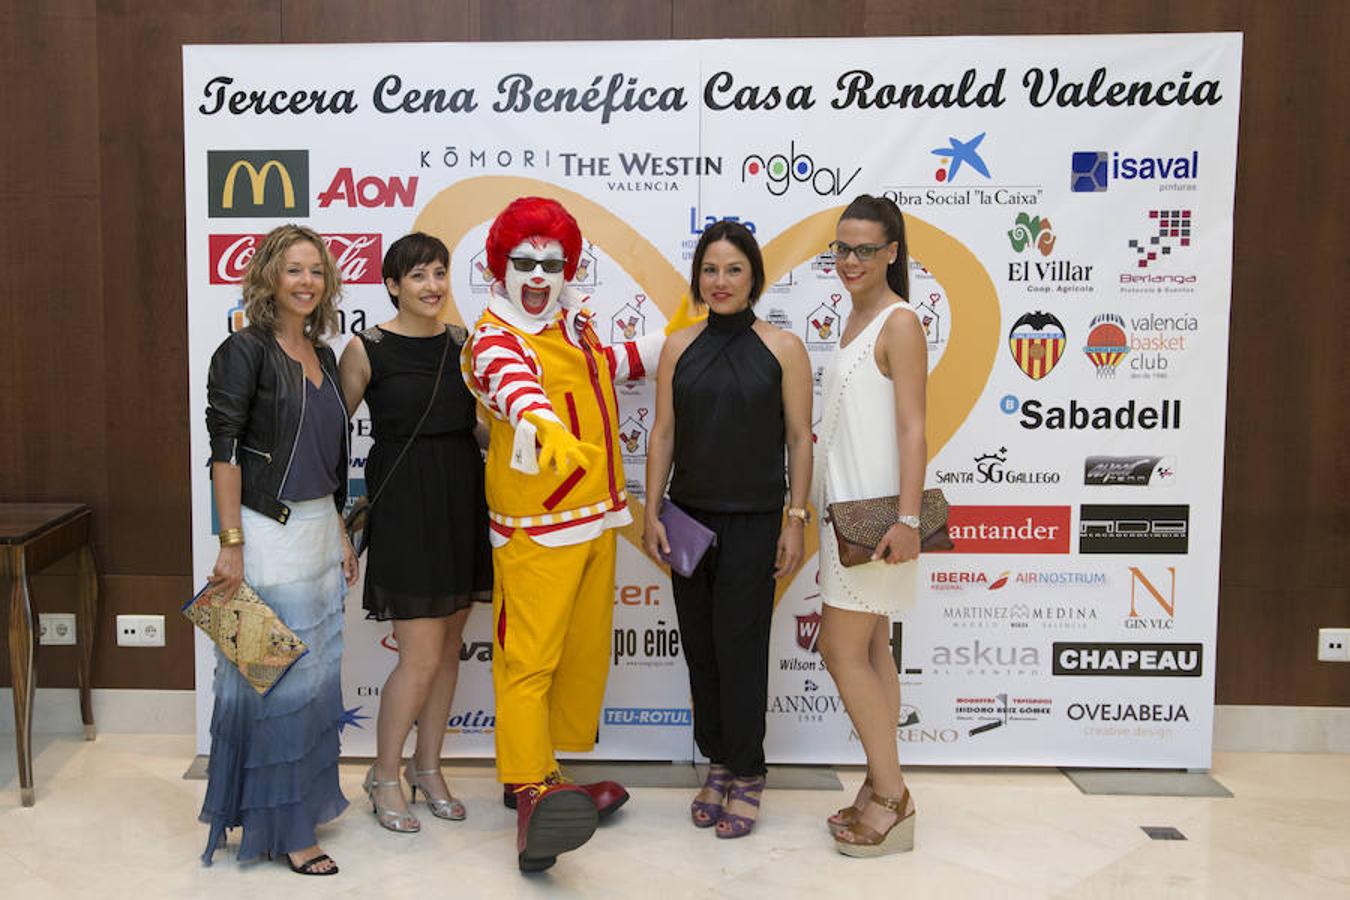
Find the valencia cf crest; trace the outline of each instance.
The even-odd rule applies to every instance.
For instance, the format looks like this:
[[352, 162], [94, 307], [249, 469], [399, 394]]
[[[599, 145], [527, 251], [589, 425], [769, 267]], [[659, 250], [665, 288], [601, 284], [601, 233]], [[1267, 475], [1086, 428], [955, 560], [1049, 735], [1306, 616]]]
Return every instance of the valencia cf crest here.
[[808, 652], [818, 652], [817, 646], [821, 621], [821, 615], [818, 610], [807, 615], [796, 615], [796, 641], [799, 647]]
[[1021, 315], [1009, 332], [1009, 347], [1014, 360], [1022, 371], [1033, 380], [1040, 380], [1049, 374], [1063, 356], [1067, 340], [1065, 330], [1059, 319], [1052, 314], [1040, 311]]

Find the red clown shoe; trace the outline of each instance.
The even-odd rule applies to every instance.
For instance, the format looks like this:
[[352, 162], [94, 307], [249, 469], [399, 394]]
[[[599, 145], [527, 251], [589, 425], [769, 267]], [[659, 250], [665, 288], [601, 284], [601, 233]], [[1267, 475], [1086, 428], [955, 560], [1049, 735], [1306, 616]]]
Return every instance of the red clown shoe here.
[[517, 845], [519, 869], [524, 872], [542, 871], [554, 865], [559, 854], [578, 848], [588, 841], [595, 831], [598, 823], [597, 809], [589, 793], [575, 785], [560, 783], [522, 785], [516, 789], [518, 827]]

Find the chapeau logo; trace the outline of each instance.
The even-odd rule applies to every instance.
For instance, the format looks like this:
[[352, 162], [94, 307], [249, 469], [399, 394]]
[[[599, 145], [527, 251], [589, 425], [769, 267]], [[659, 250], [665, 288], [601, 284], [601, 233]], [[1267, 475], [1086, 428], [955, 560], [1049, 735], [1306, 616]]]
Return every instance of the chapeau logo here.
[[1199, 677], [1203, 670], [1203, 645], [1199, 643], [1089, 643], [1055, 642], [1052, 648], [1052, 674], [1058, 676], [1138, 676], [1161, 677]]
[[252, 218], [307, 217], [309, 213], [309, 150], [210, 150], [208, 154], [208, 218]]

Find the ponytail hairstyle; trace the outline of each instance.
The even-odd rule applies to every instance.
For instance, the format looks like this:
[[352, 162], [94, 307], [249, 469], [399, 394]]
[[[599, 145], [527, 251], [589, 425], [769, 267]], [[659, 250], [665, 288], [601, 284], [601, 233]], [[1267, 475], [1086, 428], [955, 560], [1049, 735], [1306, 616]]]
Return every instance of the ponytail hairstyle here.
[[852, 219], [877, 222], [881, 225], [887, 242], [897, 242], [898, 250], [896, 260], [887, 266], [886, 277], [888, 287], [908, 303], [909, 297], [908, 260], [907, 246], [903, 216], [897, 204], [889, 198], [861, 194], [850, 203], [841, 216], [839, 220]]

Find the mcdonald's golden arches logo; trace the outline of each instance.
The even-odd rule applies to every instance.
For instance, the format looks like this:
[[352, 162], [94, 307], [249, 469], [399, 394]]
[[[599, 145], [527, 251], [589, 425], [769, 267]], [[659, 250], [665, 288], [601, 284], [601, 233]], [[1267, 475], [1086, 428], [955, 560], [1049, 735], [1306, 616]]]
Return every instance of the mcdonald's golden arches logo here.
[[210, 218], [300, 218], [309, 216], [309, 159], [307, 150], [208, 150], [208, 190]]

